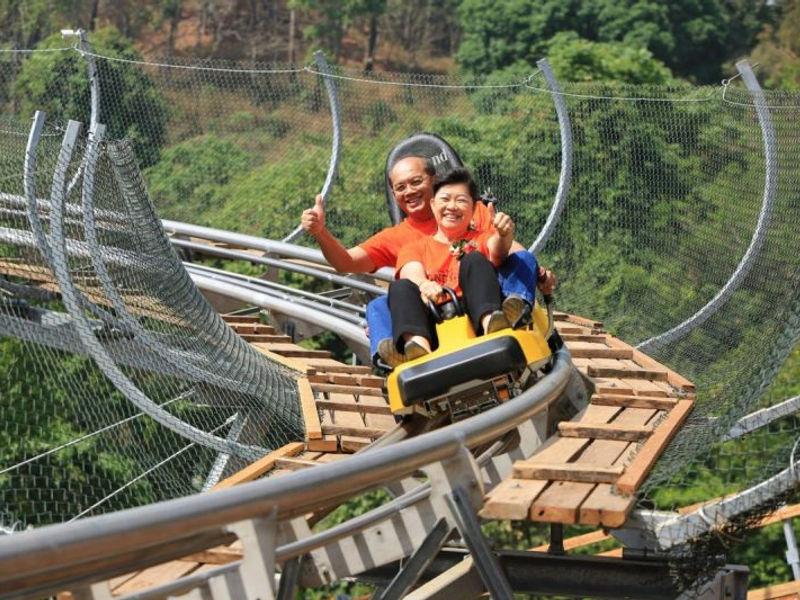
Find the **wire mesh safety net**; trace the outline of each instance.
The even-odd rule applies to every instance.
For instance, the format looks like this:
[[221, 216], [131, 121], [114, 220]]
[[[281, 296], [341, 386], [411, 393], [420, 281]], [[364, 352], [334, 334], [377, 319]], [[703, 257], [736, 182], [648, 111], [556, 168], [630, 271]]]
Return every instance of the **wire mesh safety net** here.
[[[0, 471], [0, 519], [6, 529], [67, 520], [196, 492], [277, 447], [303, 437], [295, 376], [257, 353], [227, 326], [194, 286], [168, 242], [145, 191], [130, 142], [109, 141], [93, 149], [80, 139], [68, 164], [59, 155], [64, 126], [55, 124], [44, 127], [26, 194], [23, 176], [27, 130], [7, 119], [1, 139], [3, 192], [0, 222], [3, 275], [0, 279], [0, 329], [4, 354], [0, 368], [3, 453]], [[66, 178], [61, 185], [55, 176], [61, 166]], [[59, 211], [59, 188], [68, 190]], [[87, 153], [96, 150], [97, 162], [86, 160]], [[72, 289], [72, 305], [66, 290]]]
[[[649, 354], [697, 384], [697, 407], [643, 488], [643, 502], [666, 508], [744, 489], [786, 468], [800, 432], [792, 415], [737, 439], [723, 439], [736, 421], [752, 411], [787, 399], [763, 393], [800, 335], [800, 262], [796, 222], [800, 216], [800, 95], [772, 92], [763, 94], [774, 129], [772, 200], [765, 211], [767, 155], [754, 98], [738, 81], [719, 87], [561, 83], [561, 94], [571, 121], [574, 151], [567, 205], [538, 258], [556, 271], [561, 282], [556, 298], [561, 309], [604, 321], [608, 331], [630, 343], [643, 343]], [[296, 227], [302, 210], [311, 206], [328, 170], [333, 136], [323, 74], [317, 68], [199, 62], [143, 63], [96, 55], [101, 94], [99, 121], [107, 125], [109, 137], [129, 137], [159, 216], [279, 239]], [[326, 214], [328, 227], [349, 247], [390, 223], [384, 196], [384, 160], [393, 146], [413, 132], [426, 131], [443, 136], [517, 224], [517, 238], [530, 245], [546, 221], [559, 183], [562, 149], [553, 95], [540, 72], [523, 79], [466, 81], [444, 76], [361, 73], [336, 68], [328, 78], [337, 85], [341, 123], [341, 159]], [[56, 115], [88, 121], [89, 100], [85, 66], [66, 51], [6, 62], [6, 112], [28, 117], [22, 91], [31, 90], [24, 75], [37, 59], [57, 70], [66, 91], [71, 84], [74, 113]], [[123, 181], [137, 180], [130, 153], [118, 156], [114, 144], [100, 162], [97, 197], [112, 203], [107, 209], [118, 212], [128, 196], [103, 192], [115, 186], [110, 174], [127, 171]], [[718, 308], [681, 337], [652, 340], [690, 318], [717, 296], [736, 271], [740, 279]], [[109, 225], [105, 232], [125, 248], [134, 241]], [[19, 186], [19, 167], [7, 169], [10, 186]], [[156, 319], [165, 338], [171, 333], [169, 320]], [[175, 299], [165, 297], [157, 311], [169, 311]], [[139, 272], [121, 270], [133, 285]], [[205, 430], [222, 425], [218, 413]], [[144, 199], [137, 205], [155, 220]], [[199, 413], [206, 402], [186, 403]], [[739, 262], [752, 249], [745, 269]], [[757, 225], [763, 234], [753, 243]]]

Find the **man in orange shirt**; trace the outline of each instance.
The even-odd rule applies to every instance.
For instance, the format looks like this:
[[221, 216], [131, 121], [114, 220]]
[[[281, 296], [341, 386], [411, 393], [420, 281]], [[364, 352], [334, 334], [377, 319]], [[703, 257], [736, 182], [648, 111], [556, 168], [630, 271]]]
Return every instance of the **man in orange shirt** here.
[[[394, 268], [400, 250], [405, 244], [434, 234], [437, 228], [430, 204], [433, 193], [435, 170], [429, 160], [418, 155], [398, 158], [389, 172], [389, 182], [396, 202], [407, 218], [397, 225], [386, 228], [348, 250], [325, 226], [324, 200], [318, 194], [313, 208], [305, 210], [300, 218], [304, 230], [316, 239], [325, 258], [338, 272], [367, 273], [386, 266]], [[503, 292], [508, 297], [503, 306], [512, 325], [528, 311], [537, 285], [544, 294], [551, 293], [556, 283], [555, 276], [549, 271], [539, 267], [534, 257], [515, 241], [511, 249], [512, 254], [498, 272]], [[388, 318], [388, 306], [385, 296], [370, 303], [367, 308], [367, 320], [370, 331], [371, 355], [375, 357], [383, 340], [390, 340], [380, 348], [385, 350], [391, 347], [391, 324]], [[474, 220], [477, 231], [486, 230], [492, 225], [484, 203], [477, 203]], [[402, 361], [405, 357], [383, 352], [384, 358], [389, 358], [390, 367]]]

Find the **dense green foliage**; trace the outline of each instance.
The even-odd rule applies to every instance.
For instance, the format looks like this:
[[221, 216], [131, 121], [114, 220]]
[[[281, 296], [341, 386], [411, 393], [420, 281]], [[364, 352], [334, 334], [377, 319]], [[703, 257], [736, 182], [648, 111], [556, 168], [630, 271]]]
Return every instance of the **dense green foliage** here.
[[247, 153], [229, 142], [210, 135], [182, 142], [165, 150], [160, 161], [147, 172], [151, 194], [159, 199], [159, 208], [175, 219], [191, 222], [198, 220], [205, 221], [225, 204], [224, 192], [233, 178], [247, 173], [250, 166], [250, 159]]
[[334, 58], [338, 60], [341, 56], [342, 39], [346, 31], [356, 22], [363, 19], [377, 18], [386, 10], [386, 2], [382, 0], [290, 0], [289, 5], [314, 15], [313, 24], [306, 27], [303, 32], [305, 38], [330, 50]]
[[661, 62], [653, 58], [649, 50], [615, 42], [593, 42], [580, 37], [573, 32], [563, 32], [555, 35], [548, 42], [546, 55], [556, 76], [563, 81], [600, 81], [608, 83], [614, 82], [636, 84], [666, 84], [672, 79], [670, 72]]
[[[89, 359], [54, 352], [47, 366], [42, 360], [43, 356], [30, 346], [13, 339], [2, 339], [0, 343], [3, 358], [0, 362], [0, 387], [2, 391], [2, 411], [7, 420], [0, 432], [3, 465], [8, 466], [97, 430], [96, 412], [78, 405], [81, 399], [74, 397], [74, 382], [80, 381], [89, 394], [118, 406], [126, 404], [120, 394], [115, 392]], [[93, 438], [0, 476], [0, 489], [5, 503], [0, 516], [0, 522], [11, 523], [18, 518], [30, 525], [48, 524], [74, 512], [77, 505], [86, 508], [103, 497], [109, 488], [121, 488], [140, 472], [135, 458], [121, 453], [100, 442], [100, 438]], [[125, 489], [123, 495], [113, 503], [118, 506], [134, 506], [149, 502], [159, 496], [150, 489], [147, 479]]]
[[[145, 74], [126, 62], [104, 61], [98, 67], [100, 93], [103, 98], [98, 121], [107, 127], [107, 138], [129, 138], [134, 142], [137, 155], [143, 166], [154, 164], [158, 159], [160, 148], [164, 140], [167, 117], [167, 106]], [[32, 116], [35, 110], [44, 110], [50, 119], [61, 121], [72, 119], [88, 124], [90, 120], [90, 91], [85, 62], [76, 51], [38, 52], [25, 62], [14, 84], [11, 94], [17, 114]], [[126, 38], [111, 27], [96, 32], [91, 39], [95, 51], [115, 59], [129, 61], [141, 58]], [[37, 49], [62, 48], [64, 43], [59, 34], [54, 34], [41, 42]]]
[[634, 48], [646, 49], [681, 76], [693, 78], [701, 82], [713, 82], [720, 78], [722, 64], [752, 44], [754, 37], [770, 14], [765, 2], [741, 2], [729, 3], [718, 0], [682, 0], [662, 3], [649, 0], [595, 0], [588, 2], [577, 0], [538, 0], [532, 1], [510, 0], [464, 0], [458, 8], [463, 30], [463, 38], [458, 54], [459, 63], [469, 72], [486, 73], [503, 68], [518, 61], [524, 61], [531, 65], [547, 53], [549, 40], [560, 32], [573, 32], [587, 40], [603, 42], [620, 42]]

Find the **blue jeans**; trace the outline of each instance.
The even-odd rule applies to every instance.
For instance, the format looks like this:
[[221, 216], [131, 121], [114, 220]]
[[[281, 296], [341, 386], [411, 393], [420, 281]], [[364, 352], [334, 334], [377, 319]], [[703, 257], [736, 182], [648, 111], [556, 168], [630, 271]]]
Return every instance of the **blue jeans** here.
[[[538, 263], [536, 257], [530, 252], [524, 250], [509, 255], [505, 262], [497, 270], [498, 279], [503, 296], [517, 295], [532, 303], [535, 297], [535, 293], [538, 276]], [[366, 305], [366, 318], [369, 329], [370, 349], [370, 355], [374, 360], [378, 352], [378, 343], [385, 338], [392, 338], [392, 329], [391, 318], [388, 305], [388, 295], [377, 297]]]

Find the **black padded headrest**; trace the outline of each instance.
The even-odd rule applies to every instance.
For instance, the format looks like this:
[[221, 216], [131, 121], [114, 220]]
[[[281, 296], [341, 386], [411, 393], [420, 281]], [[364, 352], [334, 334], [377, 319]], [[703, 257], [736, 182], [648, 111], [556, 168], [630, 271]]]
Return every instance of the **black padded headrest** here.
[[400, 159], [410, 156], [420, 156], [428, 158], [432, 161], [438, 175], [443, 173], [453, 168], [464, 166], [456, 151], [442, 138], [435, 134], [421, 132], [412, 135], [398, 143], [390, 152], [387, 158], [385, 170], [385, 180], [387, 205], [392, 223], [397, 225], [405, 216], [396, 204], [389, 181], [389, 172]]

